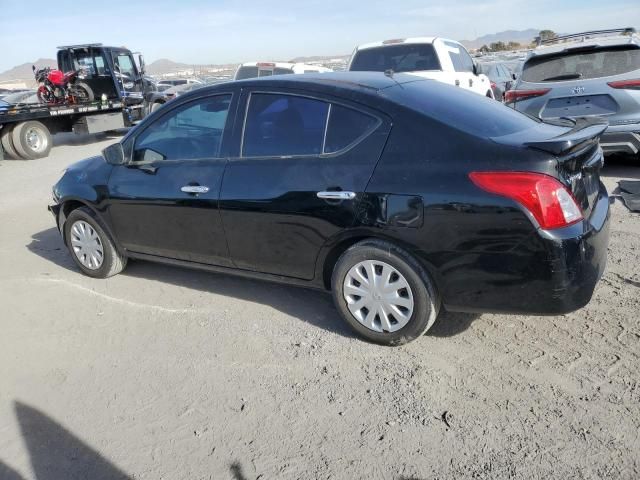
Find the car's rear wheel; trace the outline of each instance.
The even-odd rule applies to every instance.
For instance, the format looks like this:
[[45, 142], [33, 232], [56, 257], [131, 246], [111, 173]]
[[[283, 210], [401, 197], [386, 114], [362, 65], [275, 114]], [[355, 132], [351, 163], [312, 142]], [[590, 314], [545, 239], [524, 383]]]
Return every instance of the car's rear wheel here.
[[64, 223], [64, 236], [66, 244], [76, 264], [86, 275], [97, 278], [107, 278], [121, 272], [126, 266], [127, 258], [118, 253], [112, 241], [101, 226], [96, 220], [91, 211], [84, 206], [71, 212]]
[[438, 313], [440, 304], [436, 289], [426, 270], [407, 252], [388, 242], [377, 240], [366, 240], [356, 244], [343, 253], [334, 267], [332, 278], [332, 293], [337, 308], [343, 317], [355, 331], [363, 337], [373, 342], [385, 345], [401, 345], [422, 336], [434, 323]]
[[29, 160], [46, 157], [50, 153], [52, 146], [52, 137], [47, 127], [42, 123], [38, 121], [26, 121], [18, 124], [13, 128], [12, 135], [13, 146], [21, 158]]

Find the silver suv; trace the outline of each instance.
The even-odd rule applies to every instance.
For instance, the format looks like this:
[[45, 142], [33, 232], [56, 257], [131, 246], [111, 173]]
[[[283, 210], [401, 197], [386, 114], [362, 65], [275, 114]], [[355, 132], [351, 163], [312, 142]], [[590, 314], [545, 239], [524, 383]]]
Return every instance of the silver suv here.
[[513, 108], [544, 120], [551, 120], [565, 117], [603, 116], [609, 121], [609, 126], [601, 140], [601, 146], [606, 153], [621, 152], [636, 154], [640, 151], [640, 37], [633, 28], [626, 28], [582, 33], [557, 37], [549, 41], [543, 42], [528, 55], [513, 89], [505, 93], [505, 103]]

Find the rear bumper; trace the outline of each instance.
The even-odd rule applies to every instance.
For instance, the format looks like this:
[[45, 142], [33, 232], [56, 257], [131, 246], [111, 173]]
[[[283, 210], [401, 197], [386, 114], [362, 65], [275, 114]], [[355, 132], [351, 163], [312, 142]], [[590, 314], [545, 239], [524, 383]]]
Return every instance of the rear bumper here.
[[607, 130], [601, 137], [600, 144], [605, 153], [625, 153], [634, 155], [640, 153], [640, 127], [637, 131], [629, 130], [626, 131], [616, 126], [610, 126]]
[[516, 251], [476, 255], [460, 265], [462, 271], [446, 280], [442, 299], [446, 309], [453, 311], [476, 312], [499, 312], [542, 315], [554, 315], [567, 313], [580, 309], [590, 301], [594, 290], [605, 269], [609, 236], [609, 198], [602, 185], [600, 195], [589, 220], [566, 228], [552, 231], [541, 231]]

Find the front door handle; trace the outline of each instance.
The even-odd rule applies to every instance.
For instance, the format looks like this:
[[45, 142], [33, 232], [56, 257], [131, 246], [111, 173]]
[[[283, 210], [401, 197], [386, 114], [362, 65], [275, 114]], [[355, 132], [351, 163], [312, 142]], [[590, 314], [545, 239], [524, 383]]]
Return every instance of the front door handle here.
[[322, 191], [317, 193], [317, 197], [321, 199], [334, 200], [351, 200], [356, 197], [356, 193], [347, 191]]
[[181, 186], [181, 191], [185, 193], [198, 194], [202, 193], [206, 193], [209, 191], [209, 187], [205, 186], [195, 185], [187, 185], [182, 187]]

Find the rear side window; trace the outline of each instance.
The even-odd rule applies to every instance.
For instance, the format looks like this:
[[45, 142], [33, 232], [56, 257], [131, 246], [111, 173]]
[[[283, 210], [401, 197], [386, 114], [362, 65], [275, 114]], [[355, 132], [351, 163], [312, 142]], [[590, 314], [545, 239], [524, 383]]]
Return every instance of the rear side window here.
[[310, 155], [322, 153], [323, 142], [329, 107], [328, 103], [314, 99], [292, 95], [253, 93], [250, 98], [244, 129], [242, 155], [246, 157], [275, 156]]
[[449, 55], [454, 67], [454, 70], [458, 72], [473, 72], [473, 62], [471, 58], [464, 48], [457, 44], [449, 42], [444, 42], [448, 49]]
[[383, 72], [388, 70], [392, 70], [397, 73], [406, 72], [432, 70], [442, 70], [436, 53], [432, 44], [398, 44], [360, 50], [357, 51], [351, 63], [350, 71], [378, 71]]
[[371, 131], [377, 125], [378, 120], [371, 116], [349, 108], [334, 104], [331, 106], [326, 136], [324, 153], [333, 153], [342, 150], [357, 141]]
[[523, 68], [522, 79], [528, 82], [556, 81], [582, 79], [589, 79], [619, 75], [631, 72], [640, 69], [640, 48], [609, 48], [538, 57], [534, 57], [525, 63]]

